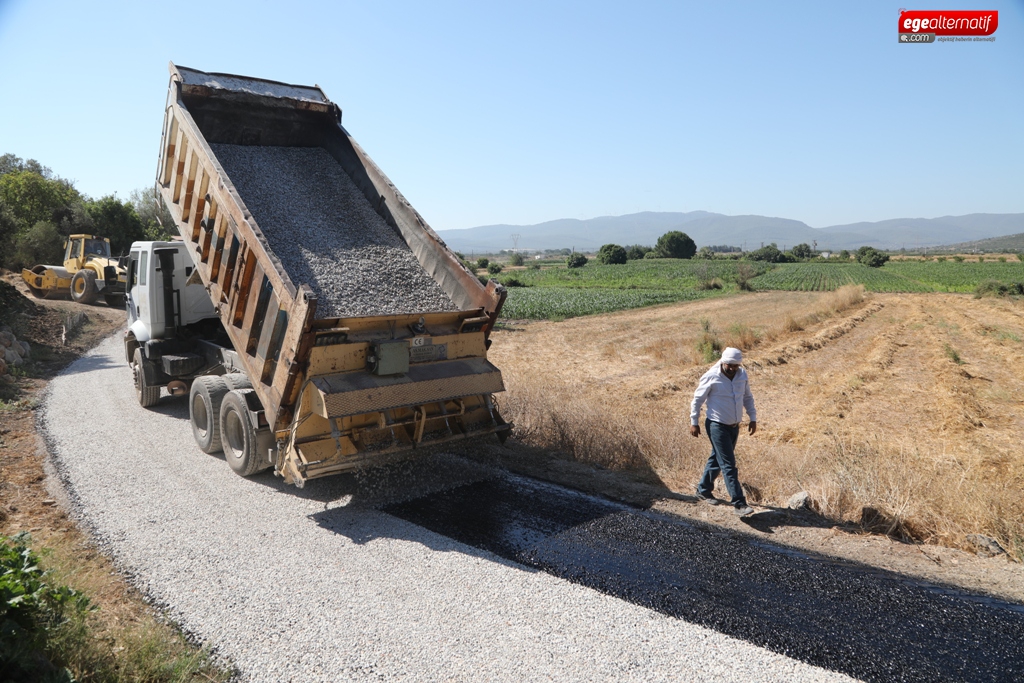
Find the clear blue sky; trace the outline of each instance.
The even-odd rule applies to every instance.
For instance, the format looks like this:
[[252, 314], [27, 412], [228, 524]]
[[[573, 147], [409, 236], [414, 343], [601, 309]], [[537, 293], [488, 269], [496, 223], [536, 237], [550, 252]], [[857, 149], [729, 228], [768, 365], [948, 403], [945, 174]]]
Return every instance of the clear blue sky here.
[[121, 197], [154, 181], [169, 60], [189, 67], [320, 86], [344, 111], [343, 124], [436, 230], [496, 223], [529, 224], [559, 218], [586, 218], [644, 211], [707, 211], [788, 217], [819, 227], [863, 220], [1024, 211], [1024, 1], [928, 2], [907, 9], [997, 9], [1000, 17], [995, 42], [901, 45], [897, 41], [898, 2], [485, 2], [405, 1], [269, 2], [61, 2], [0, 0], [0, 151], [38, 160], [94, 198], [115, 192]]

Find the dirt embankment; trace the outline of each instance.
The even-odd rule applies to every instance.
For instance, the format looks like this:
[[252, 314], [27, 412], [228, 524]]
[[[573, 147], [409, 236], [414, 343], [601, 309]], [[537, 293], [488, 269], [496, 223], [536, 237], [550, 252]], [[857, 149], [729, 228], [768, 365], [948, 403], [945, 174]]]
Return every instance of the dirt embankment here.
[[[45, 445], [36, 430], [36, 412], [48, 381], [70, 363], [122, 326], [125, 320], [124, 312], [101, 303], [85, 306], [68, 301], [33, 300], [17, 274], [1, 273], [0, 279], [0, 325], [8, 325], [20, 339], [28, 341], [31, 349], [31, 361], [13, 370], [14, 384], [0, 387], [4, 393], [0, 402], [0, 533], [10, 536], [22, 531], [31, 532], [34, 547], [50, 549], [48, 558], [59, 563], [62, 574], [70, 577], [78, 587], [84, 587], [111, 629], [153, 618], [142, 600], [117, 574], [108, 560], [93, 548], [89, 539], [74, 523], [58, 503], [58, 485], [47, 477]], [[75, 317], [85, 313], [84, 320]]]

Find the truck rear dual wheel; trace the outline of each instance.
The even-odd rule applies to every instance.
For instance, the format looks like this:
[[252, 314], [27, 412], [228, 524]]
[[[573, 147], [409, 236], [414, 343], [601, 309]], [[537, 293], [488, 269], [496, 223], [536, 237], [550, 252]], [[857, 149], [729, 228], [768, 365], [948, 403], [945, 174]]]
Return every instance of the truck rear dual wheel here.
[[228, 392], [222, 403], [220, 411], [221, 437], [225, 458], [231, 468], [241, 476], [249, 476], [267, 467], [269, 463], [266, 457], [261, 458], [257, 444], [257, 431], [252, 419], [247, 400], [247, 395], [253, 393], [253, 389], [236, 389]]
[[207, 454], [215, 454], [222, 450], [220, 422], [220, 415], [222, 403], [229, 390], [227, 384], [221, 376], [205, 375], [195, 379], [191, 387], [189, 404], [190, 420], [194, 437], [200, 449]]
[[140, 348], [136, 348], [134, 352], [132, 366], [136, 396], [141, 406], [147, 408], [156, 405], [159, 401], [161, 390], [160, 385], [152, 386], [147, 382], [144, 368], [144, 364], [148, 362], [144, 358]]
[[73, 275], [70, 287], [72, 299], [78, 303], [87, 304], [93, 303], [99, 296], [99, 292], [96, 282], [96, 275], [92, 270], [83, 269], [78, 271]]

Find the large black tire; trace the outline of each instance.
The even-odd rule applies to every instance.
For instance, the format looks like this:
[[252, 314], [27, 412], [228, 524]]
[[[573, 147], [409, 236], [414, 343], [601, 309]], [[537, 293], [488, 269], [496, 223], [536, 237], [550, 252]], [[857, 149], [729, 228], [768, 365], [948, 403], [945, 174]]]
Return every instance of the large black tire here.
[[189, 405], [191, 427], [197, 444], [202, 451], [208, 454], [214, 454], [222, 451], [220, 423], [219, 417], [222, 403], [229, 390], [227, 385], [220, 376], [205, 375], [195, 379], [191, 387]]
[[220, 412], [221, 438], [225, 458], [232, 470], [244, 477], [254, 474], [267, 467], [269, 463], [265, 454], [261, 459], [257, 444], [256, 428], [253, 424], [245, 395], [252, 393], [253, 389], [242, 389], [229, 391], [223, 401]]
[[70, 286], [72, 299], [79, 303], [86, 304], [90, 304], [96, 301], [99, 296], [99, 291], [96, 284], [96, 275], [92, 270], [83, 269], [78, 271], [73, 275]]
[[221, 376], [221, 377], [231, 390], [252, 389], [252, 384], [246, 375], [242, 373], [229, 373]]
[[141, 406], [146, 408], [154, 406], [159, 402], [161, 391], [160, 385], [152, 386], [147, 383], [144, 370], [144, 364], [148, 362], [144, 359], [140, 348], [136, 348], [134, 352], [132, 366], [135, 389], [137, 398]]

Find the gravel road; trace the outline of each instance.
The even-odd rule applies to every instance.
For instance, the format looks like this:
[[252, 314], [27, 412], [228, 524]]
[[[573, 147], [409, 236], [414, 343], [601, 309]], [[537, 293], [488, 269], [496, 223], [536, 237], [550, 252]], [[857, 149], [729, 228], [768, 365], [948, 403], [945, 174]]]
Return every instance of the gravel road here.
[[342, 476], [313, 481], [303, 490], [286, 487], [269, 473], [242, 480], [220, 458], [203, 455], [192, 441], [185, 400], [164, 397], [153, 411], [137, 406], [119, 338], [116, 334], [51, 382], [41, 417], [49, 445], [81, 519], [91, 528], [99, 544], [149, 597], [188, 631], [233, 663], [246, 681], [446, 680], [825, 681], [850, 679], [519, 564], [384, 513], [378, 508], [458, 482], [469, 482], [493, 475], [482, 466], [443, 456], [358, 477]]

